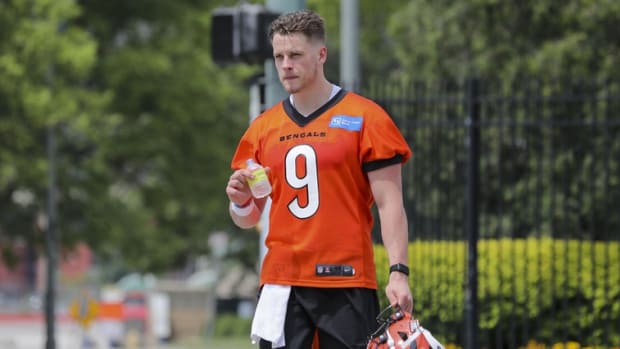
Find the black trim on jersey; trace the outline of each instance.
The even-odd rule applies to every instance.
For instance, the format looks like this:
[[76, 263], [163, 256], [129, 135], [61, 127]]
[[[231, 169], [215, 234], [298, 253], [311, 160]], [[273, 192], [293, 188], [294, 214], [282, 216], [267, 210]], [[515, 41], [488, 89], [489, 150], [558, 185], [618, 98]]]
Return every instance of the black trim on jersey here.
[[295, 108], [291, 103], [289, 97], [283, 100], [283, 106], [284, 110], [290, 118], [291, 120], [295, 122], [298, 126], [303, 127], [316, 118], [322, 114], [327, 110], [335, 105], [342, 100], [347, 93], [347, 90], [341, 89], [338, 93], [318, 109], [309, 115], [305, 116], [298, 112]]
[[400, 163], [402, 163], [403, 158], [403, 154], [397, 154], [393, 157], [388, 159], [384, 159], [378, 160], [363, 164], [362, 168], [364, 172], [369, 172], [383, 168], [392, 165]]

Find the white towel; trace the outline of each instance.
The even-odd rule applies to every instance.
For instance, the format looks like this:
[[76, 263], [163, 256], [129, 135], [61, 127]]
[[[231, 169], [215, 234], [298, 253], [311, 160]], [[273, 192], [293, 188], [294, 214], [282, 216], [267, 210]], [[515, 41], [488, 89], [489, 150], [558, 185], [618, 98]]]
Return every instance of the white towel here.
[[253, 343], [257, 343], [261, 338], [272, 343], [273, 348], [285, 347], [284, 329], [284, 325], [288, 301], [290, 295], [291, 287], [289, 286], [265, 284], [262, 289], [254, 316], [251, 328], [251, 339]]

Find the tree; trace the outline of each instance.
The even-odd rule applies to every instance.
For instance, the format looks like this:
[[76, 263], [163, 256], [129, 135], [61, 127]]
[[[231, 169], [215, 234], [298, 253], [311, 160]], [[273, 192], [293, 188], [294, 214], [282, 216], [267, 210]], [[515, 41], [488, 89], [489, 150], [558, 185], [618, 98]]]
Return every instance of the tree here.
[[207, 235], [212, 231], [230, 228], [224, 187], [229, 174], [229, 162], [237, 140], [247, 124], [247, 93], [243, 81], [256, 70], [246, 66], [222, 68], [211, 63], [209, 47], [210, 14], [214, 1], [110, 1], [36, 0], [28, 1], [12, 0], [0, 4], [0, 27], [2, 31], [0, 67], [0, 188], [2, 217], [0, 221], [1, 244], [6, 247], [19, 240], [31, 246], [40, 246], [45, 226], [38, 223], [46, 216], [47, 166], [44, 137], [46, 126], [55, 125], [59, 134], [58, 184], [59, 230], [63, 245], [69, 247], [78, 240], [86, 241], [103, 260], [117, 258], [130, 267], [145, 271], [157, 271], [183, 264], [195, 254], [207, 252]]
[[40, 0], [27, 2], [14, 0], [2, 2], [0, 6], [0, 27], [2, 31], [0, 43], [0, 127], [0, 209], [2, 216], [0, 223], [0, 245], [7, 250], [15, 240], [23, 241], [34, 249], [43, 238], [42, 229], [45, 229], [47, 186], [47, 166], [45, 146], [45, 131], [48, 126], [59, 125], [65, 136], [62, 146], [65, 155], [60, 161], [66, 164], [62, 171], [71, 184], [64, 193], [62, 202], [71, 205], [80, 201], [82, 196], [88, 193], [80, 185], [82, 176], [92, 170], [91, 164], [85, 160], [92, 143], [84, 139], [96, 140], [96, 130], [106, 131], [112, 123], [104, 117], [103, 108], [108, 101], [106, 93], [84, 88], [84, 83], [96, 61], [97, 43], [86, 31], [68, 22], [80, 15], [80, 8], [71, 1], [46, 1]]
[[[620, 165], [613, 155], [618, 152], [617, 129], [604, 121], [614, 119], [616, 85], [605, 82], [617, 79], [620, 44], [614, 35], [614, 24], [620, 20], [620, 4], [612, 1], [532, 1], [506, 2], [490, 0], [462, 1], [411, 1], [391, 15], [388, 24], [388, 39], [395, 49], [398, 65], [380, 77], [391, 75], [392, 81], [403, 82], [420, 97], [429, 89], [432, 97], [455, 101], [444, 117], [461, 128], [467, 112], [463, 108], [464, 80], [471, 77], [482, 78], [479, 89], [480, 101], [486, 105], [484, 122], [499, 126], [485, 132], [482, 137], [488, 146], [481, 155], [481, 164], [491, 164], [481, 202], [484, 219], [493, 223], [488, 235], [500, 231], [509, 231], [519, 237], [526, 236], [535, 231], [553, 234], [562, 229], [574, 237], [589, 236], [594, 239], [604, 239], [606, 234], [601, 227], [614, 231], [619, 221], [605, 213], [618, 202], [618, 195], [611, 193], [605, 201], [606, 189], [618, 181], [617, 170]], [[502, 202], [511, 202], [516, 212], [526, 211], [527, 202], [518, 203], [515, 198], [526, 198], [529, 181], [525, 174], [538, 172], [552, 181], [542, 188], [545, 202], [562, 202], [563, 212], [573, 212], [569, 216], [556, 211], [548, 213], [551, 223], [532, 222], [522, 215], [507, 218], [502, 212]], [[542, 165], [523, 156], [529, 152], [542, 152], [544, 148], [553, 150], [553, 163]], [[432, 112], [420, 112], [408, 115], [396, 114], [398, 118], [414, 121], [430, 121]], [[521, 125], [534, 122], [554, 126], [517, 133], [512, 125]], [[578, 204], [569, 203], [586, 187], [597, 195]], [[438, 151], [447, 150], [462, 138], [450, 139], [446, 131], [437, 136], [445, 140]], [[592, 121], [592, 128], [570, 127], [570, 122]], [[563, 191], [560, 197], [554, 191], [554, 182]], [[425, 104], [421, 102], [416, 110], [422, 110]], [[594, 161], [606, 157], [609, 161]], [[452, 185], [458, 187], [460, 183], [453, 181]]]
[[[403, 0], [379, 1], [373, 0], [362, 0], [358, 1], [359, 8], [360, 68], [363, 81], [376, 76], [380, 76], [398, 66], [398, 62], [394, 53], [395, 48], [387, 30], [387, 24], [393, 14], [401, 10], [409, 1]], [[325, 68], [327, 77], [332, 81], [338, 83], [339, 79], [340, 62], [339, 57], [341, 48], [340, 37], [340, 16], [345, 16], [340, 11], [340, 1], [320, 0], [307, 0], [307, 7], [316, 11], [325, 19], [326, 24], [328, 51], [328, 59]]]
[[618, 72], [618, 54], [620, 47], [615, 35], [615, 25], [620, 17], [620, 4], [615, 1], [589, 1], [575, 0], [564, 2], [551, 0], [510, 2], [490, 0], [460, 1], [410, 1], [399, 11], [393, 13], [388, 24], [389, 39], [393, 44], [401, 68], [393, 72], [404, 74], [411, 78], [452, 77], [460, 78], [470, 75], [491, 76], [509, 78], [516, 75], [529, 74], [536, 76], [556, 76], [569, 74], [575, 76], [608, 76]]

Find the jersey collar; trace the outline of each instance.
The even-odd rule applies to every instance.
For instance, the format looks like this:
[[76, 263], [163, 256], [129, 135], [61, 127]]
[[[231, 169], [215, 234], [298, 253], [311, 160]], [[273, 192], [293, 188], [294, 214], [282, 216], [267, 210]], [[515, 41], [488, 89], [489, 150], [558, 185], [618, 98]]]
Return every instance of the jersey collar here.
[[295, 108], [291, 103], [289, 98], [283, 99], [283, 106], [284, 110], [291, 120], [295, 122], [298, 126], [303, 127], [313, 120], [315, 119], [342, 100], [347, 93], [347, 90], [342, 89], [337, 93], [329, 100], [322, 106], [312, 113], [307, 116], [305, 116], [298, 112]]

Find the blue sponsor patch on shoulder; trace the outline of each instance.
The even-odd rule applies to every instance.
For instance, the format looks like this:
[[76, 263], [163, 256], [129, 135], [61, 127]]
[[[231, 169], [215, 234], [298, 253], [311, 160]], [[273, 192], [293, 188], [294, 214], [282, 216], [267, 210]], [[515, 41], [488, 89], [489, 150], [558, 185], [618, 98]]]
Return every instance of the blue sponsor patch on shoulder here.
[[360, 116], [334, 115], [331, 119], [329, 125], [330, 128], [340, 128], [351, 131], [360, 131], [363, 123], [363, 118]]

